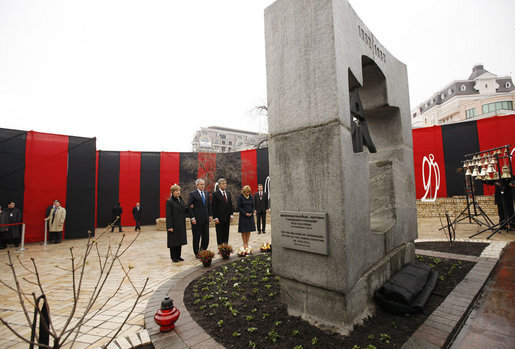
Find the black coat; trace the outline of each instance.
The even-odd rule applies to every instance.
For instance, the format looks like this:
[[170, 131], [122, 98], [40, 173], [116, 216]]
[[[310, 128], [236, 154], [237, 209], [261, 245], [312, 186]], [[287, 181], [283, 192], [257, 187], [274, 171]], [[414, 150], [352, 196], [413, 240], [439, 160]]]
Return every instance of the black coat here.
[[[182, 198], [177, 199], [172, 196], [166, 203], [166, 218], [167, 240], [167, 247], [169, 248], [177, 246], [181, 246], [187, 244], [186, 225], [186, 214], [188, 210]], [[173, 227], [173, 233], [167, 230]]]
[[6, 238], [6, 232], [7, 232], [9, 228], [9, 227], [5, 225], [8, 224], [8, 215], [6, 210], [2, 210], [0, 213], [0, 239], [2, 239]]
[[[189, 193], [188, 205], [189, 209], [190, 218], [195, 218], [197, 224], [209, 223], [209, 217], [212, 216], [212, 211], [210, 201], [209, 193], [206, 191], [202, 192], [204, 193], [206, 203], [204, 204], [201, 196], [198, 190], [196, 189]], [[191, 208], [191, 206], [192, 205], [195, 207]]]
[[135, 220], [141, 220], [142, 212], [142, 207], [140, 206], [138, 211], [138, 207], [134, 207], [132, 211], [133, 216]]
[[[18, 208], [14, 208], [12, 209], [7, 209], [8, 217], [8, 223], [10, 224], [17, 223], [21, 223], [22, 221], [22, 217], [21, 212]], [[7, 237], [12, 239], [15, 238], [20, 238], [21, 234], [21, 225], [12, 225], [14, 226], [9, 226]]]
[[212, 193], [212, 210], [213, 218], [218, 218], [220, 222], [229, 222], [230, 218], [234, 211], [231, 194], [227, 191], [225, 191], [227, 198], [227, 203], [220, 190], [216, 190], [216, 191]]
[[121, 206], [115, 205], [112, 209], [112, 221], [113, 221], [119, 216], [121, 222], [121, 216], [123, 211]]
[[260, 199], [259, 194], [258, 192], [254, 194], [254, 201], [255, 209], [257, 212], [262, 213], [269, 209], [268, 194], [264, 192], [263, 193], [261, 198]]
[[[239, 194], [237, 201], [237, 205], [239, 213], [239, 217], [238, 232], [251, 232], [256, 230], [255, 226], [254, 217], [254, 200], [251, 194], [247, 200], [243, 194]], [[251, 213], [250, 217], [246, 216], [246, 213]]]

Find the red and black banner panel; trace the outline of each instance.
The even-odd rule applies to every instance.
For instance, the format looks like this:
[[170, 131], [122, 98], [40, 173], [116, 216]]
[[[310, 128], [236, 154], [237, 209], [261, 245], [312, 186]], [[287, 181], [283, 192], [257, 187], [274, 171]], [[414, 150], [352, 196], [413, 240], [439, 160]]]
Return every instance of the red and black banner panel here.
[[25, 159], [26, 136], [28, 132], [8, 129], [0, 129], [0, 204], [2, 209], [6, 209], [9, 201], [15, 202], [16, 207], [20, 209], [23, 214], [24, 198]]
[[141, 152], [123, 151], [120, 154], [119, 192], [119, 201], [123, 210], [122, 218], [121, 222], [122, 226], [126, 226], [135, 225], [135, 222], [132, 216], [132, 208], [136, 206], [136, 203], [140, 202], [140, 181], [141, 159]]
[[227, 190], [232, 191], [233, 198], [237, 197], [241, 190], [241, 156], [239, 151], [234, 153], [219, 153], [216, 158], [217, 162], [216, 168], [218, 176], [226, 179], [228, 186]]
[[112, 209], [119, 201], [120, 175], [120, 152], [114, 151], [98, 151], [98, 175], [97, 198], [97, 227], [104, 227], [112, 223]]
[[257, 155], [256, 153], [257, 163], [257, 180], [258, 184], [263, 184], [261, 185], [265, 186], [265, 182], [267, 178], [269, 175], [269, 161], [268, 148], [260, 148], [262, 149], [257, 149]]
[[65, 238], [79, 238], [88, 237], [88, 231], [95, 232], [95, 199], [96, 177], [96, 138], [71, 137], [70, 135], [68, 145], [68, 171], [66, 191], [67, 210]]
[[[477, 128], [480, 147], [482, 151], [491, 149], [509, 144], [515, 147], [515, 115], [510, 116], [499, 116], [477, 120]], [[493, 195], [495, 190], [494, 186], [490, 185], [484, 185], [483, 189], [484, 195]]]
[[140, 204], [142, 208], [142, 214], [141, 225], [150, 225], [155, 224], [155, 219], [160, 217], [160, 169], [161, 153], [157, 152], [142, 152], [141, 157], [140, 193]]
[[[68, 136], [40, 133], [31, 131], [27, 132], [25, 159], [25, 187], [24, 196], [23, 219], [26, 225], [25, 243], [40, 241], [44, 240], [44, 232], [45, 226], [46, 210], [56, 199], [60, 201], [62, 206], [66, 207], [67, 197], [68, 153]], [[65, 225], [65, 231], [68, 222], [66, 220]]]
[[[442, 128], [442, 138], [444, 153], [446, 174], [447, 192], [447, 196], [464, 195], [465, 182], [465, 178], [462, 166], [462, 162], [467, 154], [475, 153], [479, 151], [479, 143], [477, 129], [477, 125], [475, 121], [444, 125]], [[476, 186], [476, 194], [482, 195], [482, 186]]]
[[242, 173], [241, 178], [242, 186], [249, 185], [253, 194], [257, 191], [258, 178], [257, 175], [257, 152], [254, 148], [253, 150], [246, 150], [241, 152], [241, 171]]
[[440, 126], [422, 128], [413, 130], [414, 169], [416, 181], [416, 187], [417, 199], [429, 200], [433, 200], [437, 197], [445, 197], [447, 192], [446, 185], [446, 178], [444, 152], [442, 140], [442, 132]]
[[[160, 159], [160, 187], [159, 191], [160, 193], [158, 205], [160, 208], [160, 213], [159, 217], [166, 217], [166, 202], [170, 197], [170, 189], [172, 185], [181, 183], [179, 180], [181, 172], [181, 159], [184, 160], [183, 155], [185, 153], [171, 152], [161, 152]], [[197, 168], [197, 164], [192, 157], [187, 158], [193, 162], [195, 172]]]

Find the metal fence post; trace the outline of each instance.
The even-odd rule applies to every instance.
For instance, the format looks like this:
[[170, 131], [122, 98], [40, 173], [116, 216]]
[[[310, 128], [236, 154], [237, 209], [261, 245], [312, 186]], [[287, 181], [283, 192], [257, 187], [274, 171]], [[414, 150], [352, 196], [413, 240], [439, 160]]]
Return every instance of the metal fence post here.
[[44, 231], [44, 242], [43, 246], [46, 246], [47, 245], [47, 241], [48, 227], [47, 220], [44, 220], [44, 226], [45, 224]]
[[22, 226], [21, 243], [21, 248], [17, 250], [22, 251], [27, 250], [24, 248], [25, 232], [25, 223], [23, 223]]

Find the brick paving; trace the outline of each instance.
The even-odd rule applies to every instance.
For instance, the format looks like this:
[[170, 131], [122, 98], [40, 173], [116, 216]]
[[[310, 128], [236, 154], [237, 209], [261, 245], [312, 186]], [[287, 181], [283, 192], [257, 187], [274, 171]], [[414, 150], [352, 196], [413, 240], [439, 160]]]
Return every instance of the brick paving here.
[[[205, 270], [195, 258], [190, 245], [183, 246], [183, 262], [172, 264], [166, 244], [166, 235], [164, 231], [157, 231], [155, 226], [145, 226], [141, 235], [121, 259], [123, 266], [133, 266], [130, 275], [138, 290], [149, 277], [146, 292], [123, 327], [109, 347], [117, 349], [148, 342], [161, 334], [152, 329], [153, 317], [165, 295], [172, 291], [175, 285], [186, 282], [185, 277]], [[62, 269], [70, 266], [70, 247], [74, 247], [74, 256], [81, 256], [86, 239], [65, 240], [62, 244], [43, 246], [39, 243], [28, 244], [25, 251], [11, 251], [27, 266], [31, 266], [31, 258], [35, 258], [48, 297], [53, 324], [58, 328], [62, 328], [70, 312], [73, 299], [70, 272]], [[449, 325], [466, 310], [461, 295], [469, 297], [470, 287], [475, 287], [479, 292], [495, 263], [501, 249], [500, 245], [490, 244], [482, 255], [474, 273], [463, 282], [463, 292], [450, 300], [420, 332], [421, 336], [414, 336], [412, 345], [423, 343], [428, 348], [440, 345], [449, 326], [434, 325], [441, 318]], [[96, 348], [106, 344], [123, 322], [133, 305], [135, 291], [129, 283], [124, 283], [118, 292], [94, 318], [84, 325], [73, 348]], [[179, 289], [174, 292], [174, 300], [182, 312], [176, 330], [154, 342], [155, 348], [216, 347], [212, 339], [193, 329], [195, 325], [192, 319], [187, 316], [182, 300]], [[25, 337], [30, 336], [30, 330], [15, 293], [3, 285], [0, 289], [0, 315]], [[444, 239], [438, 218], [421, 218], [418, 223], [419, 237], [425, 239]], [[98, 259], [90, 258], [83, 282], [83, 294], [79, 303], [83, 305], [91, 293], [98, 276]], [[110, 278], [99, 297], [98, 303], [105, 302], [116, 290], [123, 274], [119, 265], [114, 265]], [[22, 342], [4, 326], [0, 324], [0, 348], [27, 348], [27, 344]], [[13, 286], [12, 277], [7, 262], [7, 253], [3, 249], [0, 253], [0, 279]], [[469, 241], [468, 236], [479, 231], [476, 224], [460, 223], [457, 228], [457, 238]], [[252, 233], [250, 243], [256, 250], [265, 241], [271, 242], [270, 232], [264, 235]], [[102, 249], [107, 248], [109, 240], [113, 246], [119, 240], [121, 233], [109, 233], [99, 241]], [[503, 233], [494, 235], [490, 241], [515, 241], [515, 232]], [[236, 231], [236, 226], [231, 226], [230, 242], [236, 250], [241, 244], [240, 236]], [[211, 228], [209, 249], [216, 250], [215, 228]], [[37, 288], [23, 281], [25, 292], [41, 294]], [[124, 228], [127, 240], [132, 240], [136, 235], [129, 226]], [[19, 277], [33, 278], [28, 272], [17, 265]], [[435, 343], [423, 342], [430, 335]], [[475, 238], [484, 239], [488, 233], [483, 233]], [[213, 267], [222, 261], [217, 257]], [[191, 243], [191, 232], [188, 238]], [[148, 329], [143, 328], [147, 323]], [[412, 347], [423, 348], [419, 345]]]

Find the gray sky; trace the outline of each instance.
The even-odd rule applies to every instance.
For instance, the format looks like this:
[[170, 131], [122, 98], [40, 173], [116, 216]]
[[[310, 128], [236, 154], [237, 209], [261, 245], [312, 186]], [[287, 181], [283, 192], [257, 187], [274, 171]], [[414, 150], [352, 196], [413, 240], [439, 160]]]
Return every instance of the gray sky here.
[[[215, 125], [261, 132], [266, 132], [266, 118], [256, 115], [254, 106], [266, 104], [266, 80], [264, 42], [263, 11], [274, 0], [206, 0], [188, 1], [160, 0], [137, 1], [125, 0], [0, 0], [0, 127], [97, 138], [97, 149], [108, 150], [175, 151], [190, 151], [193, 133], [202, 126]], [[468, 77], [474, 64], [483, 63], [490, 72], [500, 75], [512, 75], [515, 70], [515, 0], [396, 1], [372, 0], [350, 0], [354, 9], [377, 38], [391, 53], [408, 66], [411, 105], [415, 106], [451, 81]]]

